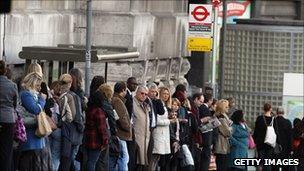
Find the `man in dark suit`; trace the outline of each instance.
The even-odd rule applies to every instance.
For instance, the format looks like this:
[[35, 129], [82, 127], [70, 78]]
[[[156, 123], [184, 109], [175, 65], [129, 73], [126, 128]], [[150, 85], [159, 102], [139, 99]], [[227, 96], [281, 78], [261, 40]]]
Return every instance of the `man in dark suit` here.
[[130, 116], [130, 118], [132, 118], [133, 108], [133, 98], [132, 91], [133, 93], [136, 89], [138, 85], [137, 81], [135, 77], [131, 77], [127, 79], [127, 93], [125, 97], [126, 101], [125, 104], [127, 108], [128, 112]]
[[[210, 130], [210, 131], [202, 133], [203, 146], [202, 153], [202, 157], [201, 170], [204, 171], [208, 171], [209, 165], [210, 164], [211, 152], [212, 138], [213, 130]], [[210, 105], [211, 106], [213, 99], [212, 95], [210, 94], [204, 94], [204, 104], [199, 107], [199, 114], [201, 121], [203, 124], [208, 122], [212, 115], [210, 110], [209, 109]]]
[[[127, 80], [127, 92], [125, 97], [126, 101], [125, 104], [129, 114], [131, 120], [131, 124], [132, 124], [133, 108], [133, 98], [132, 91], [133, 93], [136, 89], [138, 85], [137, 81], [135, 77], [129, 77]], [[136, 154], [137, 146], [134, 140], [134, 135], [132, 138], [133, 140], [131, 141], [126, 141], [127, 143], [127, 145], [129, 156], [128, 170], [135, 170], [136, 166]], [[134, 132], [133, 130], [132, 132]]]

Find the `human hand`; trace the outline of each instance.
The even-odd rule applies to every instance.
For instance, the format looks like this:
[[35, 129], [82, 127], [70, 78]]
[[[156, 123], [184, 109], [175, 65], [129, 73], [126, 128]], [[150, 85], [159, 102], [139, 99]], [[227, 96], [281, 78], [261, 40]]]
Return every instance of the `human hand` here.
[[40, 93], [40, 95], [45, 101], [47, 97], [47, 95], [43, 93], [42, 93]]
[[208, 116], [206, 117], [201, 118], [201, 122], [204, 123], [208, 122], [209, 121], [211, 117]]

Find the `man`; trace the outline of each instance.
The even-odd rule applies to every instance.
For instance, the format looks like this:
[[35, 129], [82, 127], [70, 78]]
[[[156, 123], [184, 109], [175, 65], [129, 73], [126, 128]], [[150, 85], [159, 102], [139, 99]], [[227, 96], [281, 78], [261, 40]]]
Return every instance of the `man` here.
[[[209, 166], [210, 162], [211, 154], [212, 136], [213, 133], [211, 129], [210, 131], [203, 133], [202, 134], [203, 143], [202, 156], [201, 170], [204, 171], [208, 171]], [[208, 122], [212, 115], [210, 110], [209, 109], [210, 105], [211, 106], [213, 98], [211, 94], [204, 94], [204, 102], [199, 108], [199, 113], [200, 119], [203, 124]]]
[[[132, 125], [133, 107], [133, 98], [132, 91], [133, 93], [136, 89], [138, 85], [137, 81], [135, 77], [129, 77], [127, 80], [127, 91], [125, 96], [126, 102], [125, 100], [125, 105], [127, 109], [129, 116], [129, 118], [131, 119], [131, 123]], [[136, 145], [134, 141], [134, 137], [133, 136], [131, 141], [127, 141], [126, 140], [128, 149], [129, 157], [128, 170], [135, 170], [136, 160], [136, 152], [135, 154], [136, 149]], [[134, 131], [135, 130], [131, 131], [134, 132]]]
[[148, 165], [148, 157], [147, 155], [148, 151], [148, 147], [150, 139], [150, 127], [149, 129], [150, 124], [149, 111], [151, 110], [149, 106], [145, 101], [147, 97], [148, 92], [148, 88], [145, 86], [141, 85], [137, 88], [135, 96], [133, 100], [133, 124], [135, 139], [135, 141], [138, 147], [137, 154], [137, 170], [146, 170]]
[[195, 170], [197, 171], [201, 170], [201, 163], [203, 163], [201, 155], [202, 139], [202, 135], [198, 128], [201, 123], [199, 116], [199, 108], [204, 102], [204, 97], [202, 93], [196, 93], [192, 96], [191, 107], [191, 113], [189, 118], [191, 123], [191, 135], [192, 141], [189, 142], [191, 142], [190, 145], [191, 152], [194, 160]]
[[133, 98], [132, 91], [133, 93], [136, 89], [138, 85], [137, 81], [135, 77], [129, 77], [127, 80], [127, 93], [125, 97], [126, 101], [125, 104], [127, 108], [130, 118], [132, 118], [133, 108]]
[[157, 124], [157, 114], [162, 115], [165, 113], [164, 106], [161, 100], [157, 98], [158, 94], [158, 88], [156, 84], [154, 83], [150, 83], [147, 85], [148, 89], [148, 96], [145, 101], [149, 106], [151, 110], [150, 109], [149, 115], [150, 127], [150, 131], [151, 135], [149, 145], [148, 151], [149, 165], [149, 170], [155, 170], [159, 157], [160, 156], [156, 157], [152, 155], [152, 150], [154, 146], [153, 132], [154, 128], [156, 128]]
[[[284, 109], [281, 107], [280, 106], [277, 110], [277, 116], [274, 121], [274, 123], [276, 130], [275, 129], [277, 136], [277, 143], [282, 147], [282, 151], [278, 154], [275, 155], [276, 158], [281, 159], [285, 159], [290, 158], [291, 153], [292, 149], [292, 127], [291, 122], [287, 119], [284, 118]], [[288, 170], [289, 167], [288, 166], [274, 166], [275, 169], [273, 170], [279, 170], [280, 167], [281, 167], [282, 170]]]

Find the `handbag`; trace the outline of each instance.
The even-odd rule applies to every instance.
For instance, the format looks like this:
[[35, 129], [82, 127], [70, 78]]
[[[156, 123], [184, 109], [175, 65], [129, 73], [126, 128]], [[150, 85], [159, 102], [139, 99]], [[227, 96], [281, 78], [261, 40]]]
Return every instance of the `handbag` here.
[[47, 114], [46, 117], [46, 118], [49, 123], [52, 130], [53, 131], [57, 129], [57, 126], [53, 118], [48, 116]]
[[37, 128], [37, 119], [35, 115], [30, 113], [20, 104], [18, 104], [16, 108], [17, 115], [18, 113], [23, 119], [24, 124], [25, 128], [35, 128], [33, 129]]
[[248, 141], [248, 145], [249, 149], [253, 149], [257, 146], [256, 145], [253, 138], [251, 134], [249, 134]]
[[267, 127], [266, 132], [264, 143], [269, 145], [274, 148], [276, 145], [276, 140], [277, 136], [274, 129], [273, 124], [274, 119], [272, 116], [272, 120], [269, 126], [267, 126], [266, 120], [264, 116], [263, 115], [264, 121]]
[[17, 111], [15, 111], [16, 116], [17, 114], [17, 119], [15, 120], [14, 129], [14, 140], [19, 143], [23, 143], [27, 141], [27, 139], [26, 128], [25, 128], [23, 119]]
[[35, 135], [39, 137], [44, 137], [49, 135], [53, 132], [52, 131], [51, 127], [46, 117], [46, 113], [43, 111], [41, 111], [38, 116], [37, 119], [38, 123], [38, 127], [35, 132]]

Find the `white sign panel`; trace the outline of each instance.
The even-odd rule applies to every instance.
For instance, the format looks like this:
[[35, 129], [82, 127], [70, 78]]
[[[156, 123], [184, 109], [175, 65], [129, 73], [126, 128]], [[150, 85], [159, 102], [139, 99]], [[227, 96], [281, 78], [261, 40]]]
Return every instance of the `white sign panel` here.
[[296, 73], [284, 73], [283, 91], [283, 96], [304, 96], [303, 87], [304, 78], [304, 74]]
[[205, 33], [203, 32], [211, 33], [212, 17], [212, 5], [206, 4], [190, 4], [189, 7], [189, 32], [192, 33]]

